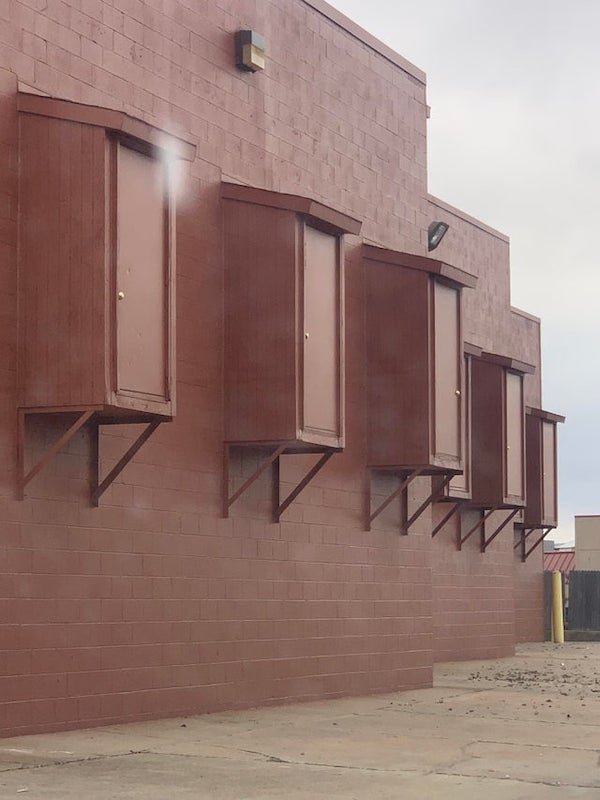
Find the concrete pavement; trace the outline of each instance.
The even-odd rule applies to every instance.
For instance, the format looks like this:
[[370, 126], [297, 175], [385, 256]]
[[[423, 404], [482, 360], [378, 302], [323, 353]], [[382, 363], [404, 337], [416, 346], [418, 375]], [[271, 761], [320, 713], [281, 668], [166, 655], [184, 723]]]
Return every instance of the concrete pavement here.
[[600, 643], [568, 643], [562, 646], [542, 644], [521, 646], [515, 659], [438, 665], [434, 689], [186, 718], [0, 740], [0, 797], [34, 800], [164, 800], [275, 800], [389, 800], [446, 800], [480, 798], [487, 800], [600, 800]]

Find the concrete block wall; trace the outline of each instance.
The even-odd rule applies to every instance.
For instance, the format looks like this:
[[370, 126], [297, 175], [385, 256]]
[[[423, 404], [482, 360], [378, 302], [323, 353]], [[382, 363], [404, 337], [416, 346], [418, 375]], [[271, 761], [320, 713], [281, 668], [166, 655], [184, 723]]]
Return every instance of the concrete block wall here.
[[[430, 540], [435, 511], [425, 513], [408, 537], [400, 537], [393, 507], [366, 534], [362, 528], [365, 439], [364, 280], [358, 238], [348, 237], [346, 297], [347, 366], [347, 450], [333, 459], [276, 526], [268, 521], [269, 480], [261, 480], [233, 508], [230, 520], [221, 519], [221, 449], [223, 433], [223, 267], [219, 183], [223, 179], [310, 196], [363, 220], [364, 241], [424, 254], [432, 207], [427, 193], [425, 80], [422, 72], [371, 39], [320, 0], [172, 0], [167, 4], [150, 0], [50, 0], [42, 8], [29, 0], [13, 0], [0, 5], [0, 370], [0, 733], [7, 735], [305, 699], [429, 686], [435, 656], [510, 653], [516, 637], [514, 563], [506, 541], [497, 541], [484, 557], [467, 549], [454, 555], [445, 539]], [[24, 502], [15, 500], [17, 293], [17, 88], [118, 109], [194, 140], [198, 157], [181, 175], [177, 227], [177, 418], [159, 429], [94, 509], [89, 507], [87, 481], [89, 443], [84, 431], [28, 486]], [[472, 240], [472, 224], [455, 216], [447, 260], [485, 277], [467, 302], [467, 331], [492, 350], [521, 344], [529, 362], [537, 357], [537, 327], [510, 313], [507, 242], [495, 234]], [[260, 75], [235, 70], [232, 33], [246, 26], [261, 32], [268, 43], [267, 69]], [[29, 425], [27, 459], [39, 457], [62, 432], [49, 418]], [[102, 470], [109, 470], [136, 433], [123, 426], [101, 435]], [[310, 465], [313, 457], [289, 457], [282, 472], [284, 493]], [[241, 481], [254, 470], [254, 457], [247, 453], [233, 462], [234, 480]], [[428, 494], [429, 480], [420, 479], [410, 491], [414, 507]], [[520, 608], [532, 608], [528, 581], [522, 581]], [[460, 653], [447, 642], [454, 635], [459, 626]]]
[[[537, 552], [522, 565], [518, 550], [514, 551], [513, 526], [509, 524], [482, 555], [477, 534], [468, 540], [459, 553], [455, 545], [459, 520], [455, 516], [436, 537], [433, 546], [433, 605], [435, 658], [440, 661], [474, 658], [495, 658], [512, 654], [515, 641], [537, 641], [543, 639], [543, 613], [542, 554]], [[486, 350], [509, 356], [539, 367], [534, 375], [525, 375], [525, 404], [540, 407], [541, 393], [539, 319], [510, 307], [509, 241], [506, 236], [438, 199], [430, 196], [430, 217], [448, 222], [451, 227], [436, 252], [443, 260], [460, 265], [479, 277], [476, 292], [465, 292], [464, 339]], [[492, 515], [485, 529], [490, 533], [500, 524], [508, 512], [502, 511]], [[468, 530], [477, 520], [468, 512], [464, 515], [463, 530]], [[444, 516], [444, 505], [439, 505], [434, 512], [438, 521]]]

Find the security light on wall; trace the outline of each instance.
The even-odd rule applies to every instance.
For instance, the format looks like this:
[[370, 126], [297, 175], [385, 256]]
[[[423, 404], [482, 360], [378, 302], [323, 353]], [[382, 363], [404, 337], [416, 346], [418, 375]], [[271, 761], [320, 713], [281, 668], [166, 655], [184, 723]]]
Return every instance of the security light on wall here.
[[428, 251], [432, 251], [439, 245], [446, 233], [450, 225], [441, 221], [433, 221], [428, 228]]
[[263, 70], [265, 66], [265, 41], [263, 37], [254, 31], [250, 30], [238, 30], [235, 35], [236, 64], [239, 69], [252, 72]]

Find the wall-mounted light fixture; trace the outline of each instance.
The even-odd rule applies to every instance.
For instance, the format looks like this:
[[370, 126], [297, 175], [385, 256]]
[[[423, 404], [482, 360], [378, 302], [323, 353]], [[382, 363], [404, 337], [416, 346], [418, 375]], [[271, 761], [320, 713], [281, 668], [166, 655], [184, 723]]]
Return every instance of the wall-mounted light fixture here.
[[241, 70], [254, 72], [265, 69], [265, 42], [263, 37], [257, 33], [251, 30], [241, 30], [236, 32], [235, 37], [236, 61], [236, 66]]
[[433, 221], [428, 228], [428, 251], [434, 250], [440, 243], [449, 228], [449, 224], [441, 221]]

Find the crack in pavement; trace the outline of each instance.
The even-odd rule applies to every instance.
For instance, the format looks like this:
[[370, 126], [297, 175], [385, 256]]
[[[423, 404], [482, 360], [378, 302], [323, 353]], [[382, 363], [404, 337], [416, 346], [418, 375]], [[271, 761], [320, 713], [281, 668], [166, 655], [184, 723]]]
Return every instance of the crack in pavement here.
[[325, 768], [350, 770], [354, 771], [377, 772], [392, 774], [407, 774], [414, 775], [415, 773], [423, 775], [427, 773], [417, 768], [413, 769], [398, 769], [377, 767], [359, 766], [318, 762], [290, 760], [281, 758], [264, 752], [244, 749], [240, 749], [240, 752], [261, 756], [269, 763], [278, 763], [292, 766]]
[[[519, 747], [526, 747], [550, 749], [579, 751], [584, 752], [597, 752], [599, 748], [595, 747], [576, 746], [565, 744], [550, 744], [527, 741], [525, 742], [513, 742], [508, 739], [504, 740], [481, 738], [471, 742], [504, 745]], [[417, 733], [411, 732], [408, 728], [398, 733], [391, 732], [386, 730], [378, 732], [387, 738], [396, 739], [406, 736], [410, 736], [414, 740], [429, 740], [434, 739], [438, 741], [454, 741], [454, 738], [437, 731], [429, 731], [425, 734], [421, 732]], [[494, 717], [495, 720], [510, 721], [517, 723], [530, 723], [532, 720], [517, 720], [509, 718]], [[488, 717], [484, 717], [474, 714], [469, 714], [468, 719], [488, 720]], [[587, 727], [597, 728], [597, 725], [592, 724]], [[212, 742], [212, 746], [223, 746]], [[429, 712], [419, 712], [424, 716]], [[447, 718], [440, 715], [440, 719], [447, 719]], [[537, 725], [541, 720], [534, 720]], [[341, 729], [346, 733], [349, 729]], [[399, 710], [392, 710], [395, 714]]]
[[62, 760], [58, 760], [42, 764], [23, 764], [13, 767], [9, 767], [0, 771], [0, 776], [5, 773], [16, 772], [26, 770], [34, 770], [57, 766], [61, 766], [91, 762], [114, 758], [125, 757], [132, 755], [137, 755], [149, 753], [152, 751], [146, 750], [133, 750], [126, 753], [119, 753], [98, 755]]
[[476, 775], [470, 773], [454, 772], [447, 772], [439, 770], [435, 770], [426, 774], [442, 775], [448, 777], [458, 777], [491, 781], [513, 782], [531, 785], [541, 785], [553, 787], [592, 789], [600, 788], [600, 783], [589, 785], [584, 785], [576, 783], [570, 783], [559, 781], [554, 781], [539, 779], [534, 779], [520, 778], [516, 776]]
[[[531, 778], [521, 778], [517, 776], [480, 775], [459, 771], [452, 771], [455, 764], [460, 764], [463, 759], [459, 758], [449, 764], [428, 770], [418, 769], [400, 769], [305, 761], [286, 759], [265, 752], [240, 748], [236, 751], [259, 756], [267, 763], [281, 764], [286, 766], [379, 773], [413, 777], [418, 776], [443, 776], [453, 778], [463, 778], [471, 780], [486, 781], [512, 782], [527, 785], [540, 785], [552, 787], [560, 786], [564, 788], [591, 789], [600, 788], [600, 783], [589, 785]], [[83, 758], [52, 762], [48, 764], [22, 765], [2, 771], [6, 773], [27, 770], [38, 770], [50, 767], [60, 767], [138, 755], [147, 755], [161, 757], [200, 759], [217, 759], [221, 757], [197, 754], [167, 753], [144, 749], [121, 753], [91, 756]], [[467, 748], [481, 742], [469, 742], [461, 748], [464, 757], [468, 757]]]
[[[449, 777], [460, 777], [472, 779], [506, 781], [528, 784], [555, 786], [562, 786], [568, 788], [580, 788], [584, 789], [597, 788], [600, 784], [592, 785], [585, 785], [538, 779], [526, 779], [515, 776], [475, 775], [467, 773], [447, 771], [454, 765], [462, 762], [460, 758], [445, 767], [439, 767], [431, 770], [407, 769], [396, 769], [313, 762], [298, 761], [283, 759], [264, 752], [242, 749], [241, 752], [262, 756], [268, 763], [279, 763], [291, 766], [301, 766], [354, 771], [375, 772], [400, 775], [404, 774], [413, 776], [417, 774], [424, 776], [435, 775], [441, 775]], [[468, 756], [464, 751], [467, 747], [478, 742], [471, 742], [463, 747], [463, 753], [466, 758]]]

